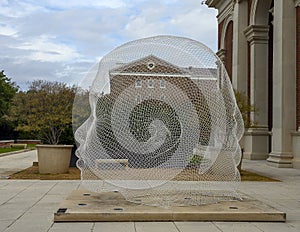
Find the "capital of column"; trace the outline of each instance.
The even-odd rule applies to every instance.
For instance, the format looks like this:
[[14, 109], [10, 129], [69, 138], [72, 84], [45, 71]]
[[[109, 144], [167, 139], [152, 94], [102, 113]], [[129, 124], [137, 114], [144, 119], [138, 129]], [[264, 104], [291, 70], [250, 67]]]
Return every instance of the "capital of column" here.
[[246, 37], [247, 41], [251, 42], [250, 43], [250, 45], [259, 43], [262, 44], [267, 44], [269, 39], [269, 26], [267, 25], [249, 25], [249, 26], [245, 28], [244, 33]]
[[226, 50], [224, 49], [219, 49], [216, 54], [220, 59], [223, 63], [225, 63], [226, 57]]
[[295, 0], [295, 7], [300, 7], [300, 0]]

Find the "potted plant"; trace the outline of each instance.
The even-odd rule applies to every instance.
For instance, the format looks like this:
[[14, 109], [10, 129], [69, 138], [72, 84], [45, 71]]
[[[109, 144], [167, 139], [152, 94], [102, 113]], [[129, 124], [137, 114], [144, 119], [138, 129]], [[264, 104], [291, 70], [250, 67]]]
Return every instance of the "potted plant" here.
[[13, 101], [12, 114], [15, 118], [17, 122], [17, 130], [30, 132], [35, 134], [44, 144], [36, 146], [38, 155], [39, 171], [41, 173], [64, 173], [68, 172], [69, 168], [71, 152], [73, 145], [65, 145], [61, 142], [65, 140], [62, 136], [66, 137], [66, 131], [72, 133], [72, 107], [74, 98], [76, 91], [76, 87], [70, 87], [63, 83], [39, 80], [31, 83], [27, 91], [17, 93]]

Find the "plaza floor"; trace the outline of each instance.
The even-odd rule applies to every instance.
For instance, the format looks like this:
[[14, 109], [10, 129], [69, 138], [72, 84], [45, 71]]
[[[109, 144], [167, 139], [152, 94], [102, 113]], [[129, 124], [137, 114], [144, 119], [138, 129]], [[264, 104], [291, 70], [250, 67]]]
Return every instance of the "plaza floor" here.
[[[91, 232], [112, 232], [116, 231], [131, 232], [200, 232], [259, 232], [263, 231], [268, 232], [300, 232], [300, 170], [292, 169], [280, 169], [268, 166], [265, 161], [249, 161], [245, 160], [242, 167], [247, 170], [252, 171], [281, 180], [281, 182], [242, 182], [240, 188], [240, 192], [249, 195], [262, 201], [278, 209], [287, 213], [287, 220], [285, 223], [245, 222], [120, 222], [74, 223], [53, 223], [53, 215], [59, 205], [73, 190], [81, 188], [79, 181], [51, 181], [29, 180], [14, 180], [0, 179], [0, 231], [40, 232], [56, 232], [63, 231], [82, 232], [86, 231]], [[9, 165], [18, 170], [17, 164], [13, 160], [18, 158], [22, 169], [26, 164], [36, 160], [34, 155], [24, 154], [27, 158], [22, 159], [20, 154], [6, 157], [5, 161], [7, 165], [3, 165], [4, 161], [4, 157], [0, 157], [0, 176], [9, 174]]]

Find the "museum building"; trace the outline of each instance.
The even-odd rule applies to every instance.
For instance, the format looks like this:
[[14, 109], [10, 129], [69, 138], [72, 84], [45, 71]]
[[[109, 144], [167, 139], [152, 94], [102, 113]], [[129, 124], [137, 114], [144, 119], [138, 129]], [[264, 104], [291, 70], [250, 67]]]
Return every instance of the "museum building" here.
[[267, 159], [268, 164], [278, 167], [289, 167], [300, 168], [300, 0], [205, 0], [207, 5], [218, 10], [218, 49], [217, 54], [225, 65], [232, 82], [234, 88], [240, 92], [244, 92], [249, 98], [250, 103], [255, 105], [257, 112], [251, 114], [251, 118], [257, 125], [246, 130], [242, 143], [244, 150], [244, 158], [251, 159]]

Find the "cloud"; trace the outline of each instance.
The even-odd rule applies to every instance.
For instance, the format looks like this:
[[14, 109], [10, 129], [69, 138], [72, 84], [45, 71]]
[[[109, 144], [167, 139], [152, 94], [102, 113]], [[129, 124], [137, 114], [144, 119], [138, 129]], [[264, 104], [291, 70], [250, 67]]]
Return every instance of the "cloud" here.
[[5, 36], [17, 37], [18, 36], [17, 34], [17, 30], [16, 30], [12, 27], [5, 24], [0, 24], [0, 35]]
[[0, 16], [15, 18], [23, 17], [37, 11], [43, 10], [44, 9], [36, 5], [26, 1], [12, 0], [1, 0], [0, 5], [1, 9], [0, 14]]
[[154, 35], [165, 34], [169, 34], [192, 38], [203, 42], [213, 49], [216, 49], [217, 28], [216, 13], [215, 11], [208, 10], [206, 6], [197, 1], [192, 0], [178, 1], [175, 0], [167, 2], [155, 0], [144, 2], [142, 6], [139, 7], [141, 11], [132, 16], [125, 27], [125, 32], [129, 38], [140, 38]]
[[68, 45], [56, 42], [52, 42], [51, 40], [55, 40], [55, 38], [46, 36], [47, 35], [42, 35], [44, 36], [39, 37], [15, 47], [17, 49], [28, 50], [29, 52], [27, 56], [28, 59], [39, 61], [50, 62], [59, 62], [63, 61], [67, 62], [70, 60], [75, 60], [80, 57], [80, 54], [78, 53]]
[[62, 1], [52, 0], [48, 0], [44, 1], [40, 1], [39, 3], [48, 8], [61, 9], [80, 8], [103, 8], [101, 7], [110, 8], [115, 8], [124, 7], [125, 5], [124, 1], [120, 0], [100, 0], [102, 1], [88, 0], [83, 1], [81, 0], [66, 0]]
[[34, 79], [40, 78], [63, 81], [73, 83], [80, 79], [79, 75], [83, 75], [97, 60], [97, 57], [102, 57], [116, 47], [131, 40], [163, 34], [168, 34], [192, 38], [204, 43], [216, 51], [217, 41], [217, 32], [216, 11], [208, 8], [199, 1], [191, 0], [113, 0], [89, 0], [85, 1], [77, 0], [68, 0], [64, 1], [54, 0], [37, 1], [33, 0], [1, 0], [0, 5], [0, 47], [2, 54], [0, 58], [0, 67], [21, 85]]

